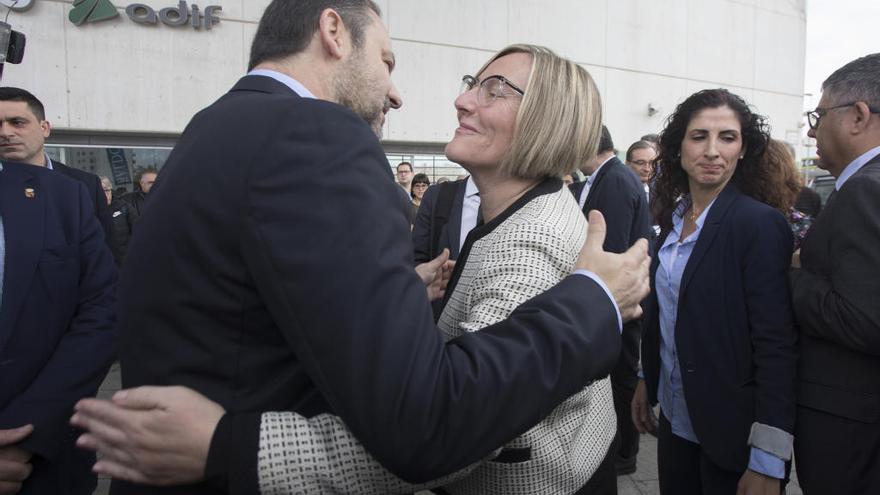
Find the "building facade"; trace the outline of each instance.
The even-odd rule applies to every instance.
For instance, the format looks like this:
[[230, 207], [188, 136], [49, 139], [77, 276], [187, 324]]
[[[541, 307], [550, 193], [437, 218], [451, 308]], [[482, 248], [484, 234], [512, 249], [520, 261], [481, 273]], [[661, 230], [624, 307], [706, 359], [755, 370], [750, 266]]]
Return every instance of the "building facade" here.
[[[722, 86], [742, 96], [770, 119], [773, 137], [798, 143], [801, 136], [806, 26], [805, 0], [379, 0], [397, 58], [394, 80], [403, 97], [404, 107], [387, 115], [383, 143], [392, 166], [404, 159], [433, 176], [457, 176], [461, 171], [443, 157], [443, 147], [458, 126], [453, 105], [463, 74], [473, 74], [493, 52], [511, 43], [538, 43], [578, 62], [592, 74], [602, 93], [605, 121], [621, 150], [644, 133], [658, 132], [679, 101], [697, 90]], [[181, 0], [29, 0], [27, 9], [11, 11], [7, 22], [28, 37], [23, 63], [5, 66], [3, 84], [28, 88], [44, 102], [53, 130], [50, 154], [77, 167], [110, 176], [117, 186], [129, 186], [134, 167], [161, 166], [191, 116], [226, 92], [246, 70], [250, 42], [267, 0], [212, 0], [197, 4]]]

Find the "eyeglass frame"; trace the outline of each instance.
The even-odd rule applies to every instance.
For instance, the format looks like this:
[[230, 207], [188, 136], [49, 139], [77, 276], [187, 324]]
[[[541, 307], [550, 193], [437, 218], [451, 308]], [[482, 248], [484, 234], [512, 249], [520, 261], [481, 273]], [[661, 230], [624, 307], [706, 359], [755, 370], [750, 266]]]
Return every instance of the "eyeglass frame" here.
[[[861, 100], [860, 100], [847, 103], [824, 108], [817, 108], [811, 111], [804, 112], [804, 116], [807, 118], [807, 123], [811, 130], [816, 130], [820, 124], [821, 118], [825, 116], [828, 111], [836, 109], [854, 106], [860, 102], [865, 102]], [[874, 108], [866, 104], [871, 114], [880, 114], [880, 110]]]
[[475, 87], [480, 86], [477, 94], [478, 98], [478, 103], [482, 106], [486, 106], [497, 100], [498, 96], [492, 96], [492, 100], [485, 104], [481, 95], [483, 86], [488, 81], [493, 80], [498, 80], [512, 89], [522, 97], [524, 97], [525, 91], [520, 88], [503, 76], [499, 75], [494, 75], [488, 76], [481, 81], [475, 77], [467, 74], [462, 77], [462, 86], [460, 94], [473, 90]]

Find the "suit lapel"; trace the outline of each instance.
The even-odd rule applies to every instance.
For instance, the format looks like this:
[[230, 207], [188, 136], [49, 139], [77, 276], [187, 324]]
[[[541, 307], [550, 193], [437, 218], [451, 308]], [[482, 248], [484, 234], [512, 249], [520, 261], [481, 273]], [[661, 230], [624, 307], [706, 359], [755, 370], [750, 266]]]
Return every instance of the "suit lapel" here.
[[682, 279], [680, 290], [680, 294], [684, 294], [686, 289], [702, 259], [708, 250], [718, 232], [722, 221], [731, 205], [739, 194], [735, 186], [729, 183], [716, 199], [712, 205], [702, 228], [697, 242], [685, 268]]
[[596, 173], [595, 179], [591, 182], [589, 191], [588, 191], [583, 210], [585, 214], [588, 213], [592, 206], [592, 201], [595, 197], [595, 191], [597, 190], [598, 186], [616, 159], [613, 157], [603, 164]]
[[447, 233], [450, 243], [450, 253], [452, 259], [458, 259], [460, 252], [461, 236], [460, 236], [463, 207], [467, 184], [467, 179], [459, 183], [457, 187], [449, 217], [446, 225]]
[[[43, 190], [37, 177], [28, 173], [10, 170], [11, 166], [6, 165], [0, 173], [0, 214], [3, 218], [6, 257], [4, 267], [2, 304], [0, 302], [0, 350], [4, 347], [12, 332], [18, 313], [33, 280], [44, 241], [45, 214], [48, 191]], [[26, 190], [33, 190], [33, 197], [28, 199]]]

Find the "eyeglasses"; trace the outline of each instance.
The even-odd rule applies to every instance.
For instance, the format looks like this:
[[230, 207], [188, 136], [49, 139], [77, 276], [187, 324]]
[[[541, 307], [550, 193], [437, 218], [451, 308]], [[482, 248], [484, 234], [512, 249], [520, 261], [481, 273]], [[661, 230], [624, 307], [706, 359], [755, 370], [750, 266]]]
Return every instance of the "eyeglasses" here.
[[[806, 112], [805, 113], [810, 129], [816, 130], [822, 117], [829, 111], [835, 109], [848, 107], [856, 105], [858, 101], [843, 104], [825, 108], [816, 108], [815, 110]], [[880, 110], [868, 106], [869, 112], [875, 114], [880, 113]]]
[[640, 166], [653, 165], [655, 161], [651, 160], [628, 160], [628, 163], [631, 163]]
[[466, 75], [462, 77], [462, 83], [460, 93], [465, 93], [479, 86], [479, 90], [477, 96], [477, 101], [480, 106], [489, 106], [499, 98], [505, 98], [509, 94], [504, 90], [505, 84], [520, 96], [524, 96], [524, 91], [504, 77], [500, 75], [494, 75], [486, 77], [483, 81], [478, 81], [474, 76]]

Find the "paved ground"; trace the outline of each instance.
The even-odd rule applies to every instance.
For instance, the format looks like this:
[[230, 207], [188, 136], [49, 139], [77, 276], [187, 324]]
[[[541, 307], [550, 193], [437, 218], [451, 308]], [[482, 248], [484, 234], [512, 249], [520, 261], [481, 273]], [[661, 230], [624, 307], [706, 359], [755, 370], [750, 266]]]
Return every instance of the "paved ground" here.
[[[642, 435], [637, 467], [637, 471], [630, 475], [618, 477], [618, 495], [659, 495], [656, 455], [656, 439], [649, 435]], [[99, 392], [99, 397], [108, 398], [120, 387], [120, 382], [118, 365], [114, 365]], [[793, 472], [793, 480], [788, 486], [787, 495], [803, 495], [797, 483], [796, 477]], [[109, 480], [101, 479], [94, 495], [107, 495], [109, 488]], [[427, 491], [416, 495], [426, 495]]]

